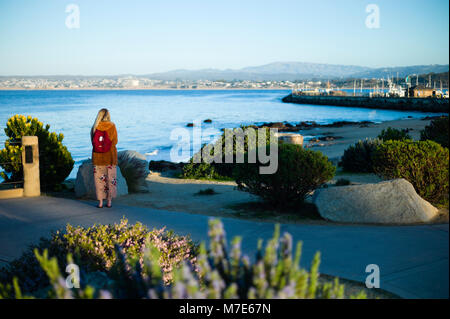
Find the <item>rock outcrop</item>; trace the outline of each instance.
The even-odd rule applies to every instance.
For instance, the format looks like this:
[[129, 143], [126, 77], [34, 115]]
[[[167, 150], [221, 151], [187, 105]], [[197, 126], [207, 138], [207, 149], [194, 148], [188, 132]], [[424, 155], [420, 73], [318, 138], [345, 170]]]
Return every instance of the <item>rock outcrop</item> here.
[[299, 145], [303, 145], [303, 143], [304, 139], [302, 135], [298, 134], [288, 133], [277, 133], [278, 138], [285, 143], [290, 144]]
[[143, 192], [148, 192], [147, 184], [145, 180], [149, 174], [148, 162], [146, 159], [145, 155], [139, 153], [135, 151], [126, 150], [118, 152], [118, 165], [126, 181], [128, 186], [128, 190], [130, 193]]
[[315, 192], [313, 200], [318, 209], [319, 214], [326, 219], [337, 222], [360, 223], [391, 224], [404, 224], [425, 223], [433, 221], [438, 215], [438, 209], [422, 198], [417, 194], [412, 184], [404, 179], [397, 179], [373, 184], [366, 184], [323, 188]]

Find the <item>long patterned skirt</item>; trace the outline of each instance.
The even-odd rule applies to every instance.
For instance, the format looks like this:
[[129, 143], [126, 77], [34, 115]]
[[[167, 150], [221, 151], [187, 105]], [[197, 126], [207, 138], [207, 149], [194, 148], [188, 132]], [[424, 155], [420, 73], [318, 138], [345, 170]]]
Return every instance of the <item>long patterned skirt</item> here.
[[95, 188], [96, 190], [96, 196], [99, 201], [105, 199], [110, 200], [116, 197], [117, 193], [117, 171], [115, 165], [102, 166], [98, 165], [94, 165], [93, 168]]

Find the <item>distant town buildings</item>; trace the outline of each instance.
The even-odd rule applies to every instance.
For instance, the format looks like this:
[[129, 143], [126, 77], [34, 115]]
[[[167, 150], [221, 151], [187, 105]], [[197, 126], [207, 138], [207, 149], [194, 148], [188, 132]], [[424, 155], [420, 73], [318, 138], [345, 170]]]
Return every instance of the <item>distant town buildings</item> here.
[[412, 86], [408, 83], [396, 84], [389, 78], [386, 84], [383, 79], [379, 80], [375, 79], [370, 80], [360, 79], [351, 81], [351, 87], [339, 86], [340, 82], [326, 81], [266, 81], [236, 80], [232, 81], [220, 80], [165, 80], [153, 79], [143, 76], [124, 75], [124, 76], [31, 76], [18, 77], [0, 76], [0, 89], [93, 89], [192, 89], [280, 89], [291, 90], [294, 95], [311, 95], [315, 96], [322, 95], [345, 96], [366, 96], [402, 97], [406, 96], [423, 98], [430, 97], [443, 97], [448, 98], [448, 90], [438, 89], [420, 85]]
[[439, 94], [436, 89], [431, 88], [422, 86], [420, 85], [416, 85], [418, 86], [413, 86], [409, 88], [408, 92], [408, 96], [411, 97], [424, 98], [431, 97], [435, 97]]
[[218, 80], [214, 81], [208, 80], [197, 80], [193, 81], [181, 80], [158, 80], [145, 77], [131, 76], [103, 77], [32, 77], [0, 77], [0, 88], [7, 89], [292, 89], [299, 84], [289, 81], [251, 81], [245, 80], [230, 81]]

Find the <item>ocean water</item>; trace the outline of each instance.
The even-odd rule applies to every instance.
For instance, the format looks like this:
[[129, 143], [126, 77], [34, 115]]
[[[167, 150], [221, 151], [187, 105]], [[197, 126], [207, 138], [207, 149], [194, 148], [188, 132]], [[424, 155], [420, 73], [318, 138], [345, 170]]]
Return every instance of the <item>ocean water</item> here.
[[[110, 109], [112, 120], [117, 126], [119, 139], [118, 150], [135, 150], [147, 155], [148, 160], [169, 159], [170, 149], [178, 142], [169, 139], [171, 131], [176, 128], [185, 128], [187, 123], [197, 120], [212, 119], [212, 124], [201, 124], [204, 132], [203, 142], [209, 142], [220, 134], [220, 129], [236, 127], [242, 124], [283, 121], [295, 122], [306, 121], [315, 121], [322, 124], [345, 120], [350, 121], [370, 120], [376, 122], [412, 117], [421, 117], [433, 114], [418, 112], [409, 112], [328, 106], [285, 104], [280, 100], [291, 91], [272, 90], [231, 90], [227, 91], [199, 90], [186, 91], [176, 90], [79, 90], [57, 91], [36, 91], [0, 91], [0, 127], [5, 127], [8, 118], [16, 114], [29, 115], [51, 125], [50, 130], [65, 134], [64, 143], [68, 148], [77, 164], [69, 177], [75, 177], [77, 169], [81, 162], [91, 156], [90, 128], [99, 109], [105, 107]], [[0, 145], [3, 146], [6, 137], [2, 128], [0, 132]]]

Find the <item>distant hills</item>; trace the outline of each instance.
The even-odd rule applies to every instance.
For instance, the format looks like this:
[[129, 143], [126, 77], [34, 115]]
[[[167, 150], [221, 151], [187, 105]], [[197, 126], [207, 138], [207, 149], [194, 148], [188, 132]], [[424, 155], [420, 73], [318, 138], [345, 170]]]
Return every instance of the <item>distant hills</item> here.
[[188, 70], [183, 69], [160, 73], [155, 73], [146, 75], [147, 77], [161, 80], [233, 80], [249, 80], [253, 81], [264, 80], [273, 80], [277, 81], [286, 80], [329, 79], [358, 78], [385, 78], [395, 76], [403, 77], [414, 74], [442, 73], [449, 71], [449, 65], [425, 65], [379, 68], [373, 68], [361, 66], [312, 63], [302, 62], [276, 62], [268, 64], [238, 69], [228, 69], [224, 70], [214, 69]]
[[409, 75], [423, 75], [444, 73], [449, 71], [449, 65], [424, 65], [393, 67], [375, 68], [352, 65], [323, 64], [319, 63], [296, 62], [276, 62], [258, 66], [246, 67], [239, 69], [225, 69], [225, 70], [209, 68], [210, 69], [191, 70], [181, 69], [165, 72], [140, 75], [132, 74], [108, 75], [107, 76], [97, 75], [84, 76], [82, 75], [61, 75], [31, 76], [0, 76], [0, 80], [13, 77], [33, 79], [34, 78], [44, 78], [50, 80], [79, 80], [88, 79], [92, 80], [115, 79], [122, 77], [143, 77], [151, 79], [172, 81], [177, 80], [188, 80], [193, 81], [204, 80], [217, 81], [222, 80], [229, 81], [238, 80], [261, 81], [285, 81], [326, 80], [343, 81], [353, 79], [378, 79], [390, 77], [398, 77], [402, 79]]

